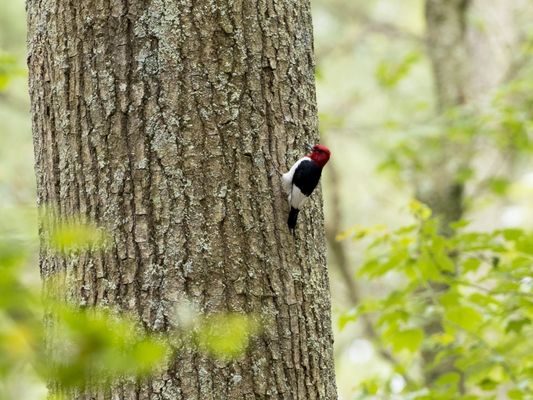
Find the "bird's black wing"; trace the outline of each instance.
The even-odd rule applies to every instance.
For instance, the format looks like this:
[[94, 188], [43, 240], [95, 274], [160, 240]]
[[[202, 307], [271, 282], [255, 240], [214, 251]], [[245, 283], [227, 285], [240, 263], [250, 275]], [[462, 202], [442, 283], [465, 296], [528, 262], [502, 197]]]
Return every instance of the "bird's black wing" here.
[[310, 196], [318, 184], [321, 176], [322, 168], [318, 164], [311, 160], [303, 160], [299, 165], [296, 170], [294, 174], [292, 183], [297, 186], [302, 193], [306, 196]]

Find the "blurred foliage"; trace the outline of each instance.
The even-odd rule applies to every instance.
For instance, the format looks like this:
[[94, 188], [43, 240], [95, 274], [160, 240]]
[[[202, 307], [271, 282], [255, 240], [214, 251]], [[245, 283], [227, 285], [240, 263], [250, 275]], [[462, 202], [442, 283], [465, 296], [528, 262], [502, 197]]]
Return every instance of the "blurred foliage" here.
[[397, 61], [395, 60], [384, 60], [379, 63], [376, 69], [376, 79], [380, 85], [387, 89], [393, 89], [411, 70], [413, 65], [421, 59], [421, 53], [414, 51], [412, 51]]
[[50, 209], [43, 209], [40, 213], [40, 219], [42, 224], [45, 242], [46, 246], [64, 255], [75, 254], [93, 249], [101, 249], [105, 250], [109, 245], [111, 241], [110, 236], [107, 232], [91, 222], [80, 216], [64, 218], [59, 219], [53, 216], [58, 212]]
[[216, 315], [205, 318], [201, 323], [196, 335], [199, 348], [205, 352], [214, 356], [222, 359], [235, 357], [243, 353], [247, 346], [250, 337], [258, 332], [259, 325], [251, 316], [247, 316], [240, 314], [228, 314], [224, 315]]
[[[205, 317], [198, 313], [184, 317], [184, 310], [176, 310], [178, 323], [173, 331], [157, 335], [147, 332], [131, 317], [111, 308], [82, 308], [59, 301], [61, 290], [59, 275], [45, 278], [46, 296], [41, 295], [36, 282], [28, 281], [29, 268], [35, 268], [34, 249], [37, 244], [36, 216], [40, 216], [45, 238], [51, 238], [42, 244], [60, 258], [87, 251], [104, 251], [109, 242], [108, 234], [101, 228], [80, 218], [57, 220], [57, 214], [49, 210], [38, 213], [34, 210], [9, 209], [0, 211], [0, 217], [4, 223], [0, 226], [0, 329], [0, 399], [37, 399], [46, 397], [44, 385], [47, 381], [57, 394], [69, 388], [82, 389], [88, 385], [93, 389], [97, 386], [108, 386], [120, 378], [147, 375], [158, 371], [174, 353], [186, 346], [194, 348], [218, 358], [231, 359], [243, 354], [252, 335], [258, 333], [258, 325], [250, 316], [217, 314]], [[33, 383], [42, 390], [35, 394], [21, 392], [19, 385], [20, 380]]]
[[[334, 312], [337, 318], [336, 346], [338, 386], [342, 399], [530, 399], [533, 392], [533, 350], [531, 340], [533, 262], [528, 244], [533, 244], [532, 222], [533, 78], [533, 5], [526, 1], [509, 1], [506, 16], [498, 16], [498, 3], [471, 2], [472, 11], [464, 22], [468, 37], [482, 39], [463, 58], [482, 70], [470, 71], [481, 87], [502, 72], [485, 93], [468, 93], [459, 106], [440, 111], [425, 28], [425, 0], [388, 1], [315, 0], [315, 15], [318, 66], [317, 89], [321, 134], [332, 149], [337, 178], [329, 180], [325, 170], [326, 224], [337, 218], [338, 224], [329, 228], [342, 244], [329, 253], [345, 252], [330, 258], [333, 262], [330, 267]], [[449, 236], [442, 235], [436, 226], [442, 215], [431, 216], [432, 210], [415, 200], [408, 210], [403, 205], [414, 197], [436, 200], [432, 192], [440, 183], [461, 188], [459, 218]], [[346, 259], [345, 271], [339, 266]], [[495, 65], [505, 66], [500, 72]]]
[[[531, 398], [532, 364], [531, 333], [531, 231], [531, 172], [533, 86], [531, 13], [522, 12], [515, 27], [522, 44], [509, 53], [513, 67], [503, 83], [482, 104], [461, 106], [436, 115], [432, 72], [424, 44], [424, 0], [313, 0], [317, 62], [317, 86], [321, 133], [332, 149], [341, 176], [339, 187], [345, 227], [356, 221], [363, 224], [338, 236], [349, 245], [363, 301], [355, 307], [348, 306], [339, 289], [344, 284], [331, 265], [334, 307], [339, 318], [340, 333], [336, 332], [337, 373], [341, 398], [390, 399], [458, 399], [459, 378], [464, 375], [465, 398]], [[111, 310], [85, 310], [40, 300], [36, 262], [35, 211], [21, 208], [35, 199], [29, 108], [24, 72], [25, 21], [23, 0], [0, 0], [0, 204], [18, 206], [0, 213], [0, 399], [40, 399], [46, 396], [43, 382], [50, 379], [80, 387], [91, 372], [104, 383], [118, 374], [146, 374], [183, 345], [198, 346], [205, 352], [223, 359], [240, 352], [258, 324], [239, 315], [213, 316], [203, 320], [194, 307], [178, 305], [176, 335], [158, 338], [143, 331], [134, 321]], [[466, 185], [466, 221], [456, 223], [452, 237], [438, 234], [428, 208], [414, 201], [408, 211], [397, 211], [426, 179], [435, 179], [431, 166], [452, 164], [453, 179]], [[110, 244], [107, 233], [89, 221], [74, 219], [49, 225], [46, 243], [62, 257]], [[434, 363], [454, 359], [452, 372], [439, 376], [432, 388], [425, 384], [422, 356], [432, 349], [438, 350]], [[354, 320], [358, 322], [369, 316], [383, 344], [397, 359], [383, 360], [381, 351]], [[62, 348], [61, 342], [44, 346], [45, 331], [54, 325], [68, 347]], [[503, 228], [507, 213], [519, 208], [517, 228]], [[434, 318], [444, 324], [440, 333], [428, 334], [425, 327]], [[114, 354], [114, 368], [106, 373], [100, 366]], [[325, 171], [325, 193], [334, 190]], [[330, 218], [331, 203], [326, 202], [326, 223]], [[475, 25], [487, 30], [479, 19]], [[342, 358], [349, 354], [351, 365]], [[140, 366], [134, 372], [129, 364]], [[503, 27], [489, 26], [496, 32]]]
[[[401, 360], [395, 372], [410, 377], [409, 382], [402, 393], [402, 398], [417, 399], [456, 399], [493, 398], [499, 393], [506, 393], [509, 399], [527, 399], [533, 391], [533, 342], [529, 339], [533, 334], [533, 281], [531, 274], [533, 263], [533, 232], [515, 228], [481, 232], [467, 230], [468, 222], [459, 220], [454, 226], [454, 234], [449, 237], [439, 234], [436, 219], [430, 218], [431, 210], [414, 200], [409, 208], [415, 222], [393, 230], [381, 226], [373, 229], [355, 227], [344, 233], [342, 237], [364, 242], [365, 252], [364, 261], [358, 270], [357, 275], [377, 279], [394, 273], [396, 287], [383, 297], [367, 299], [341, 317], [342, 328], [366, 314], [372, 316], [382, 341]], [[424, 368], [431, 368], [446, 359], [453, 360], [453, 368], [430, 385], [424, 381], [421, 362], [427, 349], [437, 350], [435, 358]], [[376, 379], [371, 379], [360, 391], [362, 398], [374, 391], [382, 395], [390, 394], [388, 382], [380, 382], [376, 388]], [[433, 334], [427, 334], [428, 321], [439, 320], [441, 315], [444, 327]], [[438, 290], [438, 286], [446, 287], [446, 291]]]
[[82, 310], [64, 306], [55, 306], [50, 313], [50, 336], [45, 339], [47, 347], [42, 354], [37, 354], [35, 362], [40, 374], [59, 388], [67, 388], [71, 387], [82, 388], [89, 384], [93, 388], [97, 385], [110, 385], [115, 380], [123, 376], [145, 375], [161, 365], [169, 353], [169, 346], [165, 341], [144, 333], [132, 320], [112, 314], [104, 309]]
[[[507, 176], [498, 176], [505, 171], [505, 166], [522, 158], [530, 156], [533, 150], [533, 77], [528, 76], [518, 78], [499, 88], [494, 95], [490, 103], [481, 108], [467, 106], [451, 109], [423, 124], [408, 128], [389, 125], [395, 140], [390, 142], [386, 157], [379, 167], [381, 171], [392, 172], [406, 182], [411, 182], [427, 175], [437, 158], [444, 164], [452, 161], [459, 167], [455, 168], [455, 181], [462, 183], [472, 183], [480, 190], [491, 192], [497, 195], [504, 195], [509, 186]], [[480, 171], [480, 177], [473, 164], [480, 152], [489, 149], [499, 152], [502, 156], [501, 162]], [[442, 151], [446, 147], [452, 151]]]
[[16, 57], [12, 55], [6, 54], [0, 54], [0, 92], [6, 89], [11, 80], [17, 77], [26, 75], [25, 69], [20, 66]]

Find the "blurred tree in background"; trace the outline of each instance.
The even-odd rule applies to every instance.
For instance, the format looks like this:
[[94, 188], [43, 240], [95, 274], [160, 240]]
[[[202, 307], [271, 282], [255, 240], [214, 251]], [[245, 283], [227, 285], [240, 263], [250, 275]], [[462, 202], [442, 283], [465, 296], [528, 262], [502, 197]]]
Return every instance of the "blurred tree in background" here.
[[[345, 156], [333, 158], [334, 169], [330, 183], [328, 230], [332, 259], [339, 273], [338, 285], [345, 287], [346, 299], [337, 299], [342, 330], [337, 348], [340, 386], [353, 385], [341, 393], [362, 398], [444, 398], [478, 397], [527, 398], [531, 392], [531, 345], [527, 339], [531, 332], [531, 265], [528, 246], [530, 211], [520, 204], [528, 198], [524, 186], [529, 178], [532, 127], [531, 2], [430, 0], [395, 3], [384, 1], [358, 2], [334, 2], [342, 12], [335, 12], [330, 1], [319, 5], [316, 20], [330, 26], [341, 26], [334, 40], [322, 44], [318, 34], [319, 74], [319, 100], [326, 139]], [[350, 80], [338, 70], [342, 64], [351, 66]], [[407, 209], [409, 196], [424, 202], [432, 211], [415, 202]], [[350, 237], [357, 239], [354, 247], [336, 240]], [[342, 229], [355, 223], [360, 224], [336, 237]], [[352, 372], [359, 365], [365, 365], [365, 372]], [[357, 320], [357, 329], [346, 323]]]
[[[533, 95], [533, 6], [529, 0], [401, 0], [317, 0], [313, 1], [321, 136], [334, 153], [325, 175], [326, 219], [334, 309], [339, 328], [336, 334], [337, 377], [341, 399], [452, 399], [465, 398], [530, 399], [533, 376], [532, 345], [532, 270], [533, 178], [531, 154]], [[33, 204], [34, 190], [33, 165], [25, 78], [19, 76], [24, 68], [25, 17], [22, 1], [1, 0], [0, 25], [1, 64], [0, 69], [0, 202], [2, 207]], [[31, 267], [18, 270], [16, 277], [34, 289], [37, 275]], [[10, 209], [4, 214], [16, 217], [9, 237], [24, 238], [19, 225], [24, 219]], [[25, 393], [24, 399], [41, 398], [42, 392]], [[26, 265], [34, 266], [33, 250], [30, 246]]]

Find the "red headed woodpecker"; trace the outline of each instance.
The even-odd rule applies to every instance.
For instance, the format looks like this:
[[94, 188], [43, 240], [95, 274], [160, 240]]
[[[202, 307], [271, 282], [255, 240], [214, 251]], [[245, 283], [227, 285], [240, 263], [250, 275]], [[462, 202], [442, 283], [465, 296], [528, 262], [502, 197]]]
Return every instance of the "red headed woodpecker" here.
[[323, 168], [328, 161], [331, 154], [329, 149], [323, 145], [317, 144], [311, 148], [311, 152], [305, 156], [296, 161], [289, 171], [282, 175], [282, 184], [283, 188], [288, 195], [289, 206], [291, 207], [288, 219], [288, 226], [294, 236], [298, 214], [301, 208], [305, 203], [316, 187], [320, 179]]

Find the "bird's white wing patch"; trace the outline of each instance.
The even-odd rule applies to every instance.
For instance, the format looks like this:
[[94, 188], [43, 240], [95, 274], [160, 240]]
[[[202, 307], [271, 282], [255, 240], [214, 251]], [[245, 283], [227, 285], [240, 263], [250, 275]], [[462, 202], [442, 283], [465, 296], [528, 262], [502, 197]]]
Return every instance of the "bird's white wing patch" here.
[[290, 191], [292, 183], [292, 177], [294, 173], [294, 171], [293, 171], [291, 176], [291, 171], [288, 172], [282, 175], [282, 186], [283, 190], [287, 193], [290, 193]]
[[308, 199], [308, 196], [307, 196], [301, 192], [301, 191], [296, 185], [292, 185], [292, 190], [289, 196], [289, 202], [291, 206], [297, 209], [301, 209], [301, 208], [305, 203]]
[[291, 201], [290, 199], [292, 195], [292, 190], [291, 190], [293, 178], [296, 169], [302, 161], [306, 160], [310, 160], [310, 158], [306, 156], [307, 157], [303, 157], [293, 164], [289, 171], [282, 175], [282, 186], [284, 191], [288, 194], [289, 194], [289, 202]]

